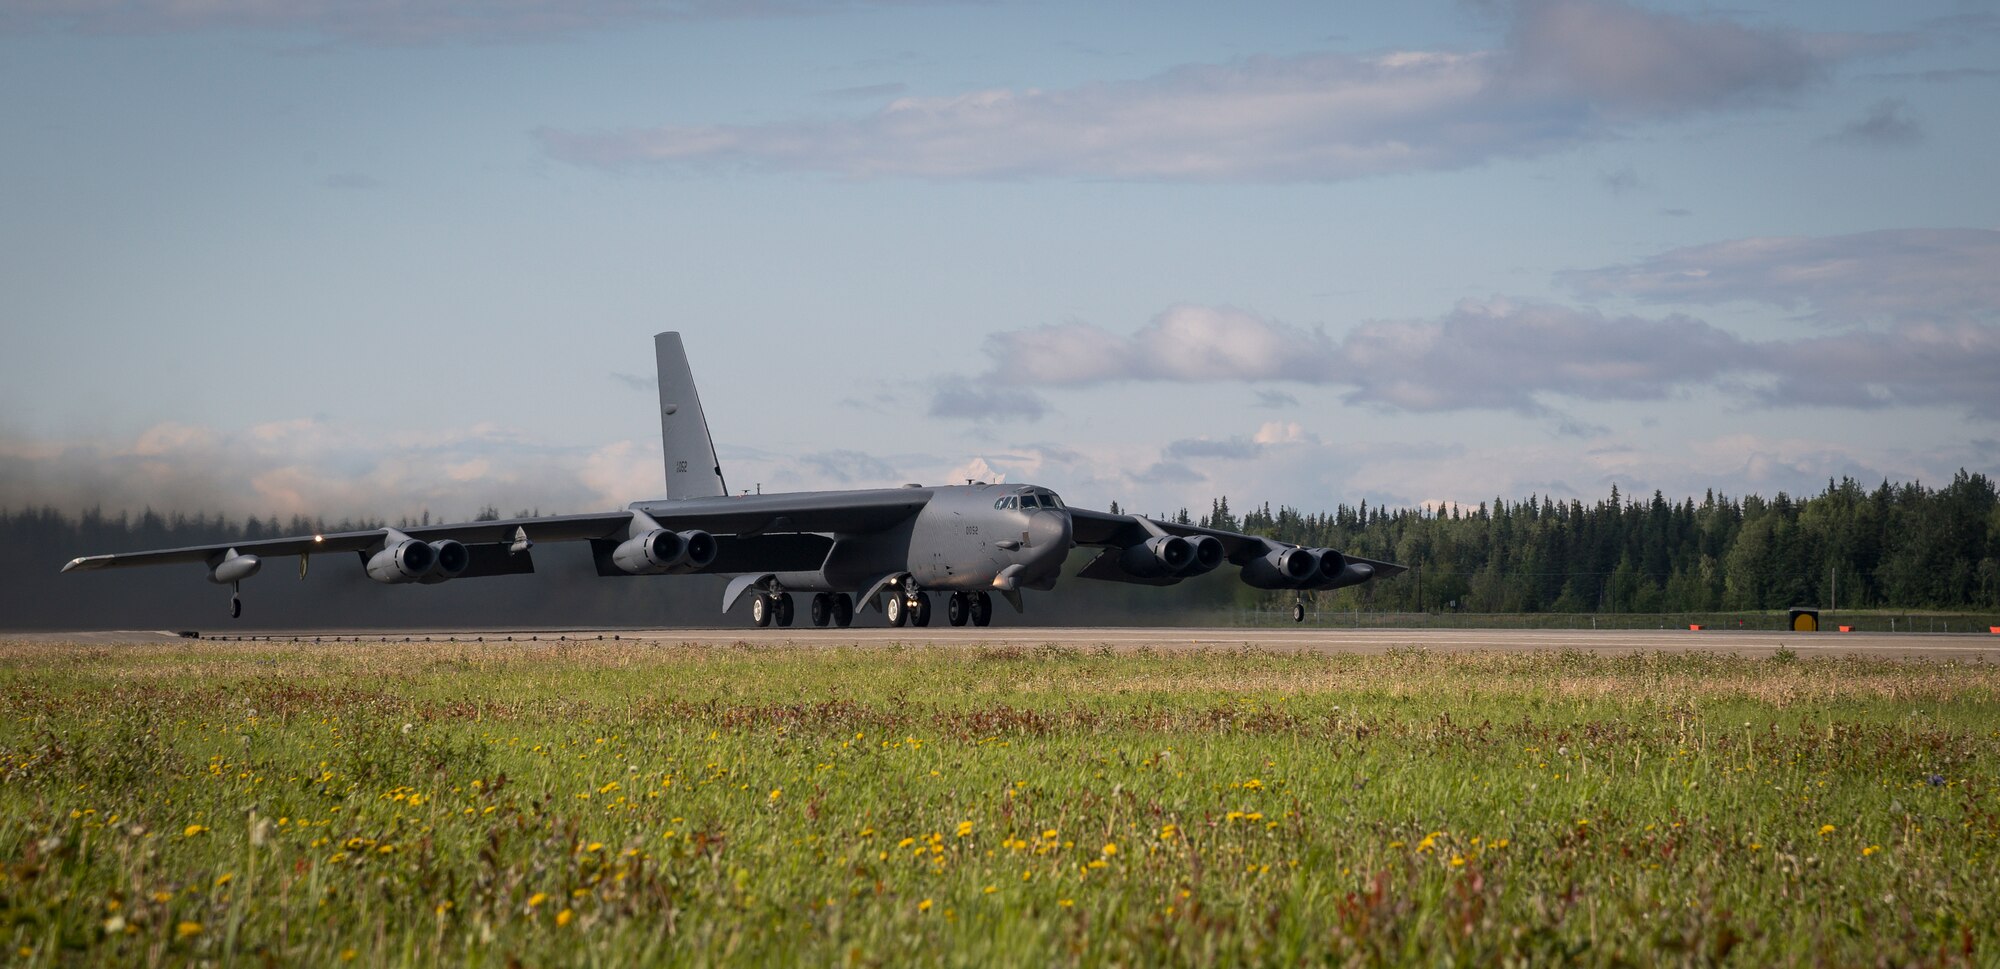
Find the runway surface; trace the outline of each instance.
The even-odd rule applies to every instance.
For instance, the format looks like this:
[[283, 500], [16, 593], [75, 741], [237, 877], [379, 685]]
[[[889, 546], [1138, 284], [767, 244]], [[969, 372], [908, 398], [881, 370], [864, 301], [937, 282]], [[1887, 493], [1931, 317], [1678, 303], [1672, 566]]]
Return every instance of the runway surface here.
[[[1801, 633], [1777, 631], [1375, 629], [1286, 628], [1194, 628], [1016, 627], [958, 628], [946, 626], [921, 628], [858, 627], [845, 629], [815, 628], [440, 630], [202, 632], [202, 638], [223, 641], [329, 642], [336, 641], [388, 642], [631, 640], [718, 646], [745, 643], [815, 647], [906, 645], [940, 647], [1005, 646], [1177, 650], [1257, 649], [1372, 654], [1406, 647], [1455, 652], [1514, 652], [1573, 649], [1608, 655], [1664, 651], [1766, 655], [1787, 647], [1802, 656], [1861, 656], [1881, 658], [1977, 661], [2000, 661], [2000, 635], [1907, 633]], [[188, 642], [172, 631], [0, 633], [0, 640], [94, 644]]]

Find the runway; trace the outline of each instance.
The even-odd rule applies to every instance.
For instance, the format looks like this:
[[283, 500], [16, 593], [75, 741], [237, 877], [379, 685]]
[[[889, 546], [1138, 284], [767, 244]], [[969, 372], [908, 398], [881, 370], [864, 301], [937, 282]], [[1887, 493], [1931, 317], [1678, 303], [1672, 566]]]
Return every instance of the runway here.
[[[1272, 651], [1371, 654], [1415, 648], [1447, 652], [1513, 652], [1573, 650], [1609, 655], [1655, 652], [1698, 652], [1759, 656], [1787, 647], [1801, 656], [1853, 656], [1915, 660], [2000, 661], [2000, 636], [1986, 633], [1802, 633], [1778, 631], [1405, 629], [1100, 627], [941, 627], [631, 629], [429, 630], [202, 631], [201, 640], [304, 643], [343, 641], [414, 643], [456, 641], [645, 641], [702, 646], [763, 645], [817, 648], [902, 646], [947, 648], [1051, 646], [1129, 652], [1144, 648], [1162, 651], [1255, 649]], [[91, 644], [190, 642], [173, 631], [99, 631], [0, 634], [0, 640]]]

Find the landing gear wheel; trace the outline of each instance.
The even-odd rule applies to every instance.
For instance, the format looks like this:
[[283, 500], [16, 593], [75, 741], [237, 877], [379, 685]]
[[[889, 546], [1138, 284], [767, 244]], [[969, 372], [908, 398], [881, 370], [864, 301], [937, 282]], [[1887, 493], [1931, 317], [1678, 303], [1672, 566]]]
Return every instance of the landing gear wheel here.
[[824, 593], [817, 593], [812, 598], [809, 608], [809, 617], [813, 626], [818, 627], [826, 627], [831, 617], [831, 608], [828, 595]]
[[1305, 620], [1306, 612], [1305, 605], [1302, 603], [1295, 603], [1292, 609], [1292, 617], [1295, 623], [1301, 623]]
[[919, 627], [928, 626], [932, 612], [931, 598], [926, 594], [919, 592], [912, 594], [910, 605], [910, 620], [913, 625]]
[[965, 625], [969, 617], [970, 604], [965, 593], [961, 592], [952, 592], [948, 600], [947, 607], [947, 617], [949, 624], [956, 627]]
[[751, 604], [751, 616], [753, 623], [756, 627], [767, 627], [771, 624], [773, 610], [771, 597], [760, 594], [753, 597]]
[[970, 618], [973, 625], [977, 627], [985, 627], [989, 625], [993, 612], [992, 600], [989, 594], [983, 591], [972, 597], [970, 605]]
[[895, 627], [905, 626], [909, 618], [904, 597], [901, 593], [893, 593], [885, 599], [884, 606], [885, 616], [890, 626]]
[[232, 619], [240, 618], [242, 610], [242, 603], [239, 596], [232, 595], [230, 603], [230, 612]]
[[854, 615], [854, 608], [851, 596], [846, 593], [840, 593], [832, 597], [831, 604], [831, 617], [835, 625], [842, 628], [848, 627], [852, 622]]
[[775, 597], [774, 612], [777, 625], [781, 627], [788, 627], [792, 625], [794, 614], [794, 604], [792, 596], [788, 593], [781, 593]]

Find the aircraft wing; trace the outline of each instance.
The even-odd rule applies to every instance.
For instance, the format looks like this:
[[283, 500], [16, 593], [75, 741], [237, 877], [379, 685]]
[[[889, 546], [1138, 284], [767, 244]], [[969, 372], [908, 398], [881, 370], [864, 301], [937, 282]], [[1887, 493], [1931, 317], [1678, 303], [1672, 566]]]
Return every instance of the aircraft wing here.
[[[1163, 535], [1187, 538], [1199, 536], [1211, 537], [1221, 543], [1227, 562], [1240, 566], [1273, 552], [1294, 547], [1271, 538], [1197, 526], [1151, 520], [1137, 516], [1071, 508], [1073, 536], [1076, 545], [1099, 547], [1107, 549], [1081, 571], [1079, 577], [1153, 585], [1169, 585], [1181, 580], [1180, 576], [1171, 575], [1151, 577], [1134, 576], [1118, 565], [1118, 551]], [[1368, 565], [1376, 577], [1390, 577], [1408, 571], [1407, 566], [1373, 560], [1342, 553], [1346, 562]]]
[[[930, 489], [884, 489], [871, 491], [807, 493], [673, 499], [636, 503], [633, 509], [599, 513], [401, 527], [394, 530], [423, 541], [455, 540], [476, 549], [492, 546], [508, 547], [524, 536], [530, 543], [624, 540], [637, 512], [644, 512], [663, 527], [675, 530], [700, 530], [724, 537], [725, 560], [757, 559], [756, 549], [770, 544], [731, 540], [791, 533], [847, 533], [872, 531], [892, 526], [918, 512], [932, 496]], [[62, 566], [64, 572], [196, 562], [206, 563], [230, 551], [263, 557], [369, 551], [382, 547], [384, 528], [79, 557]], [[746, 565], [748, 569], [797, 567], [778, 563], [772, 566]], [[468, 575], [496, 574], [476, 565]], [[782, 563], [794, 562], [798, 553], [780, 556]]]
[[[276, 556], [366, 551], [383, 543], [384, 529], [365, 530], [221, 543], [170, 549], [86, 556], [73, 559], [62, 568], [63, 572], [207, 561], [232, 549], [241, 555]], [[411, 537], [427, 541], [455, 540], [469, 545], [510, 544], [523, 534], [532, 542], [581, 540], [621, 535], [633, 516], [628, 510], [603, 513], [417, 526], [395, 529]]]
[[1209, 536], [1221, 542], [1228, 560], [1237, 564], [1277, 548], [1290, 547], [1266, 537], [1148, 519], [1142, 523], [1140, 516], [1118, 514], [1071, 508], [1074, 539], [1077, 545], [1117, 548], [1140, 544], [1160, 534], [1177, 535], [1182, 537]]

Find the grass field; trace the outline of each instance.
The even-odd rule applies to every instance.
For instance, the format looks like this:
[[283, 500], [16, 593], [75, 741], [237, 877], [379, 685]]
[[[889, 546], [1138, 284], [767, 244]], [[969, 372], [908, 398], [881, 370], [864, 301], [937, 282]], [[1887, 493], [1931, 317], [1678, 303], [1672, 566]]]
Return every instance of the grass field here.
[[0, 643], [0, 929], [12, 964], [117, 963], [759, 964], [1524, 963], [1944, 964], [2000, 962], [2000, 667], [1844, 659], [1395, 653], [1385, 656], [997, 648], [692, 648], [648, 643], [242, 644], [192, 642], [112, 648]]

